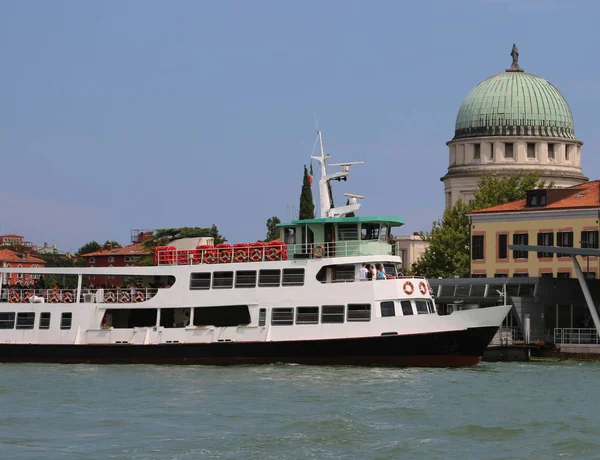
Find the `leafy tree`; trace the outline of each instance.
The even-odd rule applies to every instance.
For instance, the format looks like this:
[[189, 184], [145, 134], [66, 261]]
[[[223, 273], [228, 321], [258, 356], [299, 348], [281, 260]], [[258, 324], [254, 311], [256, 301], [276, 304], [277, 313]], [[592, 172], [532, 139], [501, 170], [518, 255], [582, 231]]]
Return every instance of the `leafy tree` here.
[[466, 204], [460, 200], [451, 208], [446, 210], [442, 219], [434, 222], [431, 232], [421, 234], [422, 239], [430, 243], [424, 254], [417, 263], [424, 275], [431, 278], [444, 277], [468, 277], [470, 273], [470, 225], [468, 215], [471, 211], [498, 205], [506, 202], [524, 199], [527, 191], [537, 188], [552, 188], [555, 183], [541, 180], [538, 173], [527, 174], [521, 173], [513, 176], [500, 178], [490, 175], [483, 175], [478, 182], [478, 187], [474, 194], [474, 200]]
[[80, 247], [76, 253], [78, 255], [80, 255], [94, 252], [98, 251], [102, 249], [102, 247], [99, 243], [95, 241], [92, 241], [85, 244], [81, 247]]
[[304, 170], [303, 183], [300, 198], [299, 219], [315, 219], [315, 209], [309, 177], [308, 171], [305, 165]]
[[122, 248], [122, 245], [116, 241], [110, 241], [108, 240], [104, 243], [103, 248], [103, 249], [107, 249], [111, 248], [114, 249], [118, 248]]
[[165, 246], [175, 239], [200, 237], [208, 234], [214, 238], [216, 244], [224, 243], [226, 240], [221, 234], [220, 236], [217, 226], [213, 224], [212, 228], [190, 227], [157, 229], [151, 237], [145, 240], [142, 244], [148, 249], [152, 249], [157, 246]]
[[267, 230], [266, 241], [272, 241], [278, 239], [280, 235], [280, 231], [276, 226], [281, 223], [280, 219], [275, 215], [267, 220], [266, 224]]

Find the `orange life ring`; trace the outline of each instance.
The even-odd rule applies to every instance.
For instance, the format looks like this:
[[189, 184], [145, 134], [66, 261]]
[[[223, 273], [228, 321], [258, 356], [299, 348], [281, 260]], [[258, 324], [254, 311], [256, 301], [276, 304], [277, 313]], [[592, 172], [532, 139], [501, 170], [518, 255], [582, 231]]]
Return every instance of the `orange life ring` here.
[[137, 303], [143, 302], [145, 300], [144, 293], [140, 291], [137, 291], [134, 296], [134, 302]]
[[120, 295], [120, 300], [119, 298], [120, 303], [129, 303], [131, 300], [130, 294], [128, 292], [124, 291], [122, 291]]
[[56, 290], [52, 290], [49, 294], [49, 302], [52, 303], [58, 303], [60, 300], [60, 295], [59, 291], [55, 289]]
[[427, 292], [427, 288], [424, 282], [422, 281], [420, 281], [419, 284], [419, 292], [423, 295], [425, 295]]
[[429, 282], [427, 282], [428, 292], [429, 290], [430, 295], [433, 295], [434, 292], [432, 287], [431, 286]]
[[412, 295], [414, 291], [414, 287], [411, 281], [406, 281], [403, 286], [403, 288], [404, 292], [408, 295]]
[[275, 247], [272, 247], [267, 249], [267, 256], [268, 260], [273, 261], [277, 260], [279, 257], [280, 251], [279, 249]]
[[203, 258], [203, 262], [207, 264], [211, 264], [215, 263], [216, 259], [215, 255], [213, 251], [206, 251]]
[[263, 251], [262, 248], [252, 248], [250, 251], [250, 258], [253, 262], [257, 262], [262, 260], [263, 255]]
[[23, 303], [27, 303], [30, 302], [31, 297], [33, 297], [33, 293], [30, 291], [26, 291], [22, 293], [22, 301]]
[[116, 300], [116, 296], [114, 292], [107, 292], [104, 296], [104, 301], [107, 303], [114, 303]]
[[221, 254], [219, 259], [221, 263], [229, 263], [231, 260], [231, 252], [228, 250], [223, 250]]
[[9, 302], [12, 303], [18, 303], [20, 300], [20, 294], [16, 291], [14, 290], [10, 292], [9, 297]]
[[73, 295], [71, 292], [67, 292], [63, 294], [63, 302], [66, 303], [73, 303]]
[[247, 250], [245, 249], [241, 249], [241, 248], [235, 250], [235, 261], [239, 263], [246, 261], [247, 257]]
[[312, 253], [315, 259], [316, 258], [322, 258], [325, 254], [325, 250], [323, 246], [324, 245], [316, 245], [313, 249]]

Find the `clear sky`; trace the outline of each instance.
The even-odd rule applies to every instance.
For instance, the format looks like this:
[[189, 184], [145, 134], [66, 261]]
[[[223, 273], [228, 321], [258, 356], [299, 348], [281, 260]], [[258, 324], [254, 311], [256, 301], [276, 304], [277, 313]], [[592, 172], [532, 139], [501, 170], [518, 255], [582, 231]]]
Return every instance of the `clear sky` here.
[[353, 169], [348, 182], [333, 185], [337, 205], [345, 192], [366, 195], [360, 214], [392, 214], [406, 221], [402, 234], [428, 229], [444, 210], [443, 177], [449, 164], [446, 142], [453, 137], [456, 114], [464, 97], [478, 82], [509, 67], [512, 42], [519, 46], [521, 67], [552, 82], [568, 100], [574, 115], [577, 137], [585, 142], [582, 153], [583, 172], [592, 179], [600, 178], [600, 137], [598, 109], [600, 105], [599, 2], [546, 0], [340, 1], [66, 1], [0, 0], [0, 142], [3, 174], [0, 183], [0, 233], [20, 233], [37, 245], [47, 241], [69, 251], [92, 239], [128, 242], [131, 229], [216, 225], [231, 243], [265, 238], [265, 220], [274, 214], [286, 221], [298, 206], [304, 164], [308, 164], [315, 139], [314, 113], [324, 134], [325, 148], [335, 162], [364, 160], [366, 164]]

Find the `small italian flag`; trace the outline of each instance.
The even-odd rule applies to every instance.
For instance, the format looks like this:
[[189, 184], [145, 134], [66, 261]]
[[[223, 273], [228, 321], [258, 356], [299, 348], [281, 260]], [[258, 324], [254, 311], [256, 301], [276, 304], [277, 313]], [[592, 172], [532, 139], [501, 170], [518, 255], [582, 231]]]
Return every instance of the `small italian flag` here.
[[311, 184], [312, 186], [313, 180], [313, 170], [312, 163], [311, 161], [309, 174], [308, 178], [309, 180], [309, 184]]

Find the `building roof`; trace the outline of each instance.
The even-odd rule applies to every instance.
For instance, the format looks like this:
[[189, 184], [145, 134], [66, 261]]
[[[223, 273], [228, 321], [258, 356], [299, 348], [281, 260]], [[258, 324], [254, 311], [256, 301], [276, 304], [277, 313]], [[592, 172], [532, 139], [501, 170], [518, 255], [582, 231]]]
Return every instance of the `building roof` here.
[[150, 254], [150, 253], [141, 243], [137, 243], [121, 248], [109, 249], [105, 249], [91, 253], [83, 254], [82, 257], [115, 256], [113, 255], [136, 256]]
[[25, 254], [25, 257], [21, 257], [21, 254], [11, 250], [5, 249], [0, 249], [0, 261], [5, 262], [19, 262], [38, 263], [43, 264], [46, 262], [42, 259], [34, 257], [29, 254]]
[[357, 216], [353, 217], [323, 218], [296, 220], [291, 222], [278, 224], [277, 227], [286, 227], [304, 224], [311, 224], [316, 223], [320, 224], [333, 223], [382, 223], [389, 224], [392, 226], [400, 226], [404, 225], [404, 221], [398, 217], [388, 216]]
[[547, 189], [548, 197], [548, 204], [545, 206], [540, 206], [530, 207], [526, 206], [526, 199], [523, 199], [486, 208], [474, 211], [470, 214], [480, 214], [510, 212], [560, 210], [590, 208], [596, 208], [600, 207], [600, 180], [597, 180], [566, 188], [558, 189]]
[[21, 235], [13, 234], [2, 234], [4, 235], [0, 235], [0, 238], [4, 238], [8, 237], [13, 238], [25, 238]]
[[557, 88], [543, 78], [521, 71], [508, 71], [493, 76], [481, 82], [467, 95], [458, 112], [455, 128], [455, 139], [485, 136], [539, 136], [575, 139], [574, 122], [569, 105]]

